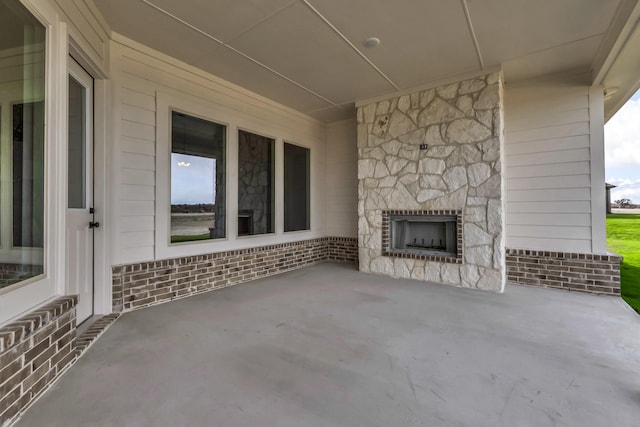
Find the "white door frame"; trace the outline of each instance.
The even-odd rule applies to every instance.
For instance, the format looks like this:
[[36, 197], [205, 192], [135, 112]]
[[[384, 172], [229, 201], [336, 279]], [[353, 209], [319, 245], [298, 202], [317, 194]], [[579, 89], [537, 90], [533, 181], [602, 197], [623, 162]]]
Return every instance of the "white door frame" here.
[[[69, 55], [67, 63], [67, 70], [69, 77], [68, 89], [70, 92], [72, 80], [83, 88], [83, 95], [82, 106], [84, 110], [81, 118], [83, 122], [82, 137], [84, 147], [82, 158], [75, 160], [74, 163], [80, 162], [83, 172], [80, 178], [85, 181], [77, 190], [81, 191], [84, 202], [80, 205], [72, 208], [67, 205], [66, 210], [67, 229], [65, 233], [67, 240], [66, 257], [66, 281], [70, 293], [79, 295], [76, 315], [77, 323], [81, 323], [94, 314], [94, 272], [93, 245], [95, 230], [89, 224], [93, 223], [93, 183], [94, 179], [93, 114], [93, 94], [94, 78]], [[67, 153], [70, 154], [71, 127], [67, 127]], [[67, 173], [67, 200], [69, 200], [69, 182], [71, 178]], [[68, 97], [68, 118], [71, 113], [71, 99]], [[73, 245], [73, 250], [70, 244], [75, 241], [80, 246]], [[67, 170], [70, 171], [71, 163], [67, 162]]]
[[109, 76], [102, 66], [94, 61], [74, 38], [68, 37], [68, 51], [70, 56], [84, 68], [94, 78], [93, 105], [93, 145], [94, 155], [93, 206], [95, 210], [94, 220], [100, 223], [100, 227], [94, 232], [94, 315], [112, 313], [112, 294], [111, 253], [109, 248], [110, 236], [110, 219], [112, 215], [108, 207], [112, 205], [109, 201], [112, 184], [108, 179], [107, 169], [113, 168], [113, 162], [110, 156], [114, 150], [107, 150], [108, 141], [111, 136], [111, 98], [109, 94], [112, 86], [109, 80]]

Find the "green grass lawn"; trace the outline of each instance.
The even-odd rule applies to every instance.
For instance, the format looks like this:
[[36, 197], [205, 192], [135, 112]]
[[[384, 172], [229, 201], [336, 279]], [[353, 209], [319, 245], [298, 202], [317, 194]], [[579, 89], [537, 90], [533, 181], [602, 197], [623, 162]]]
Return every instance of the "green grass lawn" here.
[[640, 215], [636, 214], [612, 214], [607, 216], [607, 242], [609, 250], [623, 256], [624, 260], [621, 266], [621, 290], [622, 298], [631, 306], [640, 313]]
[[206, 234], [196, 235], [181, 235], [171, 236], [171, 243], [179, 243], [183, 242], [194, 241], [210, 239], [210, 234], [208, 233], [204, 233]]

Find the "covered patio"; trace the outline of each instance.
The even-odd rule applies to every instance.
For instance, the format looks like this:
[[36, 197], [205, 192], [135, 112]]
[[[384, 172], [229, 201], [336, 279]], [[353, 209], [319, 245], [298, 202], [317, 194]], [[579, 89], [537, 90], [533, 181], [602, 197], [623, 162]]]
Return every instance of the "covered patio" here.
[[639, 425], [640, 319], [619, 300], [621, 256], [608, 252], [605, 223], [604, 124], [640, 86], [640, 0], [460, 0], [352, 1], [320, 0], [0, 0], [0, 425], [218, 425], [222, 426], [443, 425]]
[[503, 295], [360, 273], [351, 263], [321, 263], [306, 268], [209, 293], [123, 314], [117, 321], [24, 416], [17, 426], [174, 426], [411, 426], [519, 426], [636, 426], [640, 418], [640, 336], [640, 319], [619, 298], [512, 285], [508, 285]]

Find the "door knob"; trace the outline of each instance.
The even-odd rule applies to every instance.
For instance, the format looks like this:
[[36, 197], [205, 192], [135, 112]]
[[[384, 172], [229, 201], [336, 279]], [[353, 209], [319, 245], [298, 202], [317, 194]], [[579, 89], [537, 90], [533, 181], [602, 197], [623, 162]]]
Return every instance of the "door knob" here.
[[100, 223], [98, 222], [91, 221], [89, 224], [89, 228], [98, 228], [100, 225]]

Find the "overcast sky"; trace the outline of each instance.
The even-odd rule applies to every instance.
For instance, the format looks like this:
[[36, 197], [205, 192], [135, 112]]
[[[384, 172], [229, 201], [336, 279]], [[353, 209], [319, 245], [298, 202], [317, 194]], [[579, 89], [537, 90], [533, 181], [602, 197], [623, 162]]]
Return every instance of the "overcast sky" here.
[[211, 204], [215, 203], [215, 159], [172, 153], [171, 158], [171, 204]]
[[623, 198], [627, 198], [636, 204], [640, 204], [640, 90], [609, 120], [605, 127], [605, 148], [606, 182], [618, 186], [611, 191], [611, 201]]

